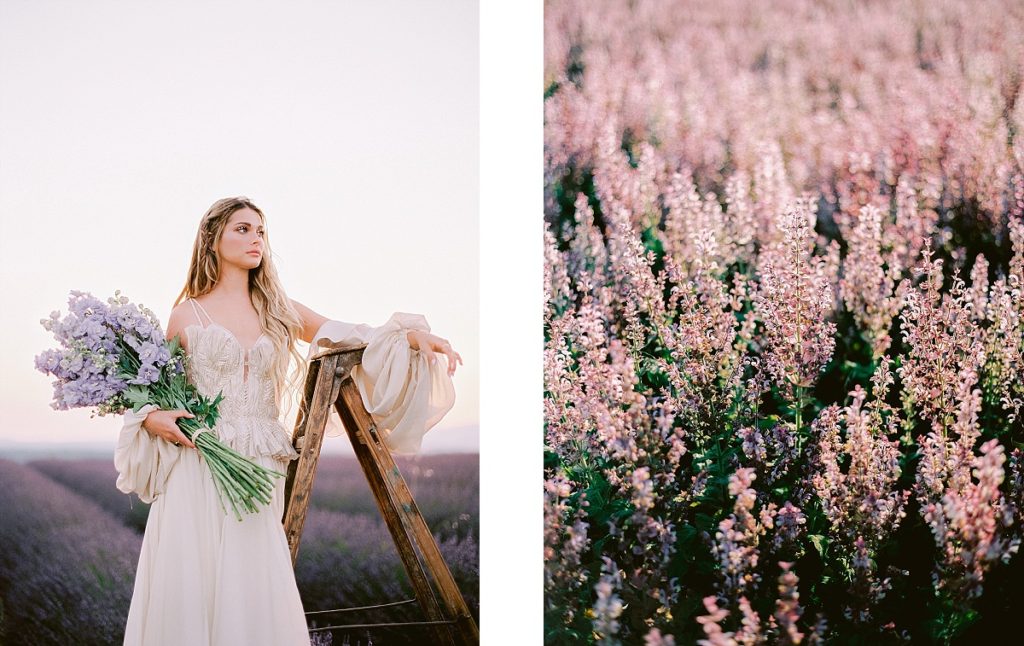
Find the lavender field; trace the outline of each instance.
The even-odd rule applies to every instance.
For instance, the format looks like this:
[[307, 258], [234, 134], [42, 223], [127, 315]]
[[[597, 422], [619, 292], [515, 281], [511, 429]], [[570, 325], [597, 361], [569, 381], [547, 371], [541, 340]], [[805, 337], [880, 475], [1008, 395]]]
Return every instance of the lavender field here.
[[550, 644], [791, 644], [986, 643], [1017, 628], [1024, 587], [1024, 234], [1024, 4], [1010, 0], [953, 1], [553, 0], [545, 4], [544, 122], [545, 235], [545, 633]]
[[[0, 644], [121, 644], [148, 505], [121, 493], [113, 486], [117, 475], [110, 460], [39, 460], [23, 464], [0, 460]], [[355, 459], [326, 455], [322, 457], [296, 566], [296, 578], [307, 612], [368, 605], [412, 598], [409, 582]], [[474, 616], [478, 618], [479, 554], [477, 542], [479, 517], [478, 459], [476, 455], [437, 455], [397, 461]], [[317, 617], [319, 627], [336, 623], [365, 623], [419, 619], [418, 608], [411, 604], [388, 610]], [[346, 638], [382, 644], [414, 642], [423, 635], [414, 629], [334, 634], [336, 645]], [[318, 643], [331, 643], [330, 637], [322, 635]]]

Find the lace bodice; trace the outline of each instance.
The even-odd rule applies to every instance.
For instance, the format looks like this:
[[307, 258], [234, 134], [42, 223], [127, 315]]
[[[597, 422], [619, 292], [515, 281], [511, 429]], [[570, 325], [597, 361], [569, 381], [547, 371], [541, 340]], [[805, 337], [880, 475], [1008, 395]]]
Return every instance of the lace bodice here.
[[[219, 437], [233, 448], [250, 457], [260, 454], [290, 459], [298, 456], [291, 444], [289, 434], [279, 419], [280, 413], [275, 393], [273, 369], [275, 347], [268, 336], [262, 335], [251, 348], [245, 348], [231, 332], [205, 315], [209, 322], [205, 325], [198, 323], [187, 326], [184, 330], [188, 348], [187, 377], [201, 394], [212, 399], [222, 392], [224, 398], [219, 405], [220, 417], [215, 429]], [[199, 312], [206, 313], [200, 304], [190, 299], [200, 321]]]

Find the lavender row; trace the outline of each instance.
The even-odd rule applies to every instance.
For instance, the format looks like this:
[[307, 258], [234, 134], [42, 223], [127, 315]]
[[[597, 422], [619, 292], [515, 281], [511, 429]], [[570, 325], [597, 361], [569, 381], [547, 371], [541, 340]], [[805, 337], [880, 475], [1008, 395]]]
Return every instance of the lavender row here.
[[126, 495], [115, 487], [117, 472], [111, 460], [93, 459], [66, 460], [62, 459], [34, 460], [27, 465], [48, 477], [96, 503], [124, 524], [141, 534], [144, 530], [149, 511], [150, 505], [139, 500], [135, 494]]
[[[326, 610], [391, 602], [412, 598], [411, 586], [389, 532], [381, 520], [362, 515], [351, 515], [312, 508], [307, 518], [296, 564], [296, 576], [306, 611]], [[474, 538], [458, 539], [453, 537], [446, 540], [435, 536], [442, 554], [472, 613], [478, 617], [479, 563], [478, 544]], [[382, 614], [377, 610], [357, 616], [345, 614], [344, 621], [351, 623], [357, 619], [399, 621], [423, 618], [417, 604], [395, 608]]]
[[[412, 492], [425, 519], [433, 531], [443, 537], [456, 536], [460, 538], [479, 535], [479, 468], [477, 455], [432, 455], [398, 459], [397, 463]], [[91, 499], [141, 533], [144, 529], [149, 507], [134, 495], [126, 496], [115, 488], [116, 472], [110, 460], [71, 460], [49, 459], [30, 462], [31, 467]], [[323, 456], [319, 462], [313, 490], [312, 506], [347, 514], [364, 514], [374, 518], [379, 518], [379, 511], [362, 471], [354, 458], [338, 456]]]
[[0, 460], [0, 597], [3, 603], [2, 641], [6, 644], [104, 644], [121, 643], [142, 538], [94, 502], [51, 480], [33, 469], [5, 460]]
[[[396, 462], [414, 497], [422, 515], [433, 532], [443, 537], [457, 537], [462, 538], [479, 536], [479, 461], [477, 455], [452, 454], [448, 455], [427, 455], [410, 458], [397, 458]], [[312, 505], [327, 510], [350, 514], [365, 514], [377, 519], [380, 514], [358, 462], [353, 458], [338, 456], [323, 456], [319, 463], [312, 494]]]
[[[83, 631], [108, 636], [123, 629], [141, 537], [127, 528], [143, 531], [149, 507], [115, 490], [116, 471], [106, 460], [37, 460], [27, 467], [4, 461], [4, 467], [24, 485], [5, 489], [4, 495], [12, 496], [12, 504], [3, 503], [5, 522], [0, 537], [13, 544], [14, 536], [24, 536], [26, 545], [37, 544], [36, 535], [49, 531], [43, 528], [65, 524], [63, 514], [72, 513], [84, 523], [113, 525], [114, 530], [95, 527], [91, 536], [92, 544], [105, 544], [104, 536], [132, 536], [131, 546], [114, 571], [109, 561], [79, 559], [75, 547], [58, 541], [46, 547], [61, 564], [48, 572], [62, 572], [71, 580], [94, 577], [105, 582], [121, 604], [94, 618], [105, 623], [103, 628], [88, 627], [89, 614], [56, 615], [48, 619], [52, 625], [47, 629], [18, 620], [10, 604], [27, 606], [85, 604], [89, 594], [81, 587], [23, 585], [24, 573], [15, 568], [17, 550], [8, 552], [12, 561], [0, 560], [0, 580], [9, 582], [0, 595], [5, 607], [7, 637], [14, 643], [60, 643], [59, 635]], [[306, 523], [297, 570], [297, 581], [308, 610], [367, 605], [410, 598], [408, 579], [355, 459], [324, 457], [317, 481], [320, 495], [328, 495], [334, 503], [356, 511], [347, 514], [321, 509], [316, 495]], [[437, 541], [474, 615], [478, 614], [479, 558], [475, 537], [478, 470], [476, 456], [427, 456], [399, 462], [401, 470], [420, 499], [427, 519], [432, 519]], [[418, 606], [406, 606], [386, 614], [363, 613], [360, 619], [369, 622], [418, 618]], [[400, 642], [412, 634], [407, 631], [373, 630], [371, 637], [375, 643]], [[328, 619], [352, 623], [352, 615], [323, 617], [317, 625], [328, 625]], [[37, 504], [36, 497], [65, 502], [57, 509], [51, 504]], [[18, 642], [13, 630], [24, 631], [32, 641]], [[18, 523], [6, 523], [7, 513], [22, 515]], [[114, 539], [111, 549], [120, 549]], [[447, 507], [440, 502], [447, 496]]]

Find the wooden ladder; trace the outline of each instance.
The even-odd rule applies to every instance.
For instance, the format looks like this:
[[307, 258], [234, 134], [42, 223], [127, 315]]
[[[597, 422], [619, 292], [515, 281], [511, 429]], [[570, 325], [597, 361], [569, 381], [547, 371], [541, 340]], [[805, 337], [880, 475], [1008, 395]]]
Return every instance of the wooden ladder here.
[[285, 508], [283, 522], [294, 565], [308, 507], [314, 478], [331, 405], [337, 410], [409, 577], [418, 603], [426, 621], [324, 627], [313, 630], [423, 625], [432, 633], [432, 643], [466, 645], [479, 643], [478, 628], [403, 477], [383, 441], [372, 418], [363, 405], [359, 391], [351, 376], [352, 369], [360, 363], [365, 345], [321, 343], [322, 350], [311, 357], [304, 392], [293, 435], [293, 443], [300, 456], [289, 464], [285, 489]]

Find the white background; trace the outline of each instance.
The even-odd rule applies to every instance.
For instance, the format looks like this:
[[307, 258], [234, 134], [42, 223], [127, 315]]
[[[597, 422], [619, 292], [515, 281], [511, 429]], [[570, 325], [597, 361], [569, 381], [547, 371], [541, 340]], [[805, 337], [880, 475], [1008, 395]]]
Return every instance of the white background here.
[[481, 644], [542, 644], [543, 580], [543, 456], [542, 376], [543, 146], [543, 11], [541, 2], [503, 2], [486, 0], [481, 6], [481, 369]]

